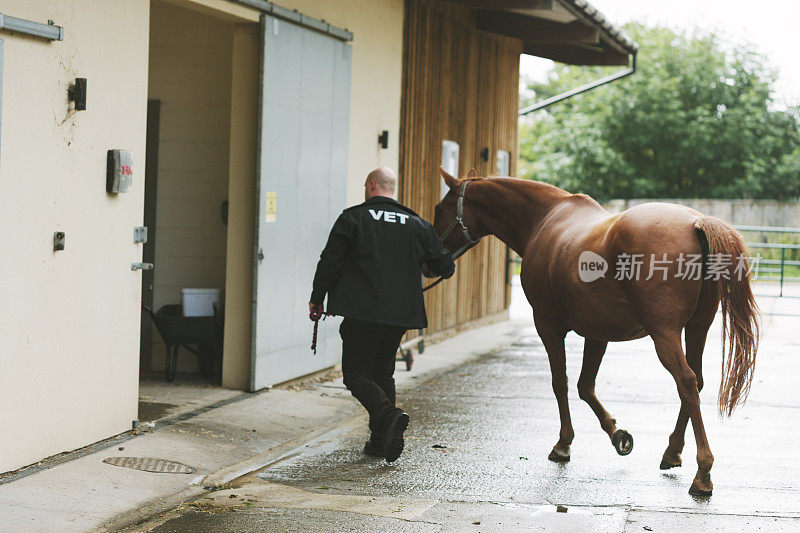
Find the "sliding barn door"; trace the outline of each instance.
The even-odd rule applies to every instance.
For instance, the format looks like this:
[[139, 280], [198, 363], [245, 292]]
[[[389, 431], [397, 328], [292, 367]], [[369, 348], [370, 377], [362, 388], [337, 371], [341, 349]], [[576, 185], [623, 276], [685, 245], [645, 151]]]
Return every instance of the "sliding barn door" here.
[[258, 199], [255, 250], [252, 390], [257, 390], [337, 364], [341, 353], [337, 329], [340, 319], [328, 319], [320, 323], [317, 355], [310, 351], [312, 324], [308, 318], [308, 304], [316, 264], [333, 222], [345, 206], [350, 94], [351, 48], [347, 43], [325, 34], [265, 15], [262, 19], [262, 68], [259, 153], [259, 174], [256, 187]]

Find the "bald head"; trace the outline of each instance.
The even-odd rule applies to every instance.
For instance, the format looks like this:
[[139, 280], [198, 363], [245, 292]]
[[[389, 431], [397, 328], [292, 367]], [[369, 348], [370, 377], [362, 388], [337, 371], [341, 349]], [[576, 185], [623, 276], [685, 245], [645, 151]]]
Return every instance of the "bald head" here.
[[384, 196], [393, 197], [396, 189], [397, 177], [393, 170], [387, 166], [382, 166], [369, 173], [365, 181], [365, 200], [375, 196]]

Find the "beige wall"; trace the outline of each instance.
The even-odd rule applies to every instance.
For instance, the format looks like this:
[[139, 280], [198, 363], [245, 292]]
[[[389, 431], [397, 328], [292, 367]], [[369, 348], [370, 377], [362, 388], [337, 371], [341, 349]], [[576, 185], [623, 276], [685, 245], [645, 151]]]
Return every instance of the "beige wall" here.
[[[141, 260], [141, 245], [133, 244], [133, 227], [142, 223], [148, 44], [148, 2], [123, 0], [3, 0], [2, 13], [44, 23], [50, 18], [65, 29], [65, 41], [53, 42], [0, 30], [5, 45], [2, 96], [2, 130], [0, 143], [0, 245], [4, 262], [0, 270], [0, 461], [0, 472], [10, 470], [62, 451], [73, 449], [128, 429], [137, 415], [139, 312], [141, 275], [129, 266]], [[134, 151], [134, 179], [132, 192], [112, 197], [105, 192], [106, 151], [110, 148], [125, 148]], [[88, 77], [88, 110], [71, 112], [66, 90], [75, 77]], [[66, 231], [66, 250], [53, 253], [53, 232]]]
[[[149, 98], [161, 100], [155, 243], [154, 308], [181, 302], [181, 288], [225, 288], [226, 227], [220, 216], [221, 203], [228, 197], [230, 118], [231, 62], [233, 26], [231, 22], [159, 1], [151, 2], [150, 34]], [[152, 368], [162, 371], [165, 350], [161, 337], [154, 330]], [[179, 358], [179, 371], [197, 371], [197, 359], [184, 351]]]

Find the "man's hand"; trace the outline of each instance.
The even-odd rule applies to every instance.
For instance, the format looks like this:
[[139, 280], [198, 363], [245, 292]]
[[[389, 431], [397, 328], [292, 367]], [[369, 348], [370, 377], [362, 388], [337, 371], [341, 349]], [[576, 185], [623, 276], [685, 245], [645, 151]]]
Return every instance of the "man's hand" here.
[[446, 279], [452, 277], [455, 271], [455, 264], [451, 260], [450, 264], [450, 268], [444, 273], [436, 273], [432, 271], [428, 263], [426, 262], [422, 264], [421, 268], [423, 276], [430, 279], [440, 277], [440, 276]]
[[323, 306], [320, 304], [314, 304], [313, 302], [309, 302], [309, 313], [312, 314], [316, 312], [320, 313], [324, 312]]

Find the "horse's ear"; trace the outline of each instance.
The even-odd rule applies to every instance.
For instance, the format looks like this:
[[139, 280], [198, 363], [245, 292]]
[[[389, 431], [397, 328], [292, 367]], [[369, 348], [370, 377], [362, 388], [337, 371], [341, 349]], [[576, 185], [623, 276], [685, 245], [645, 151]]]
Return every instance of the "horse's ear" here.
[[473, 167], [468, 173], [466, 177], [471, 179], [473, 178], [477, 178], [478, 176], [476, 169]]
[[440, 166], [440, 171], [441, 175], [445, 182], [448, 187], [452, 189], [457, 187], [459, 182], [457, 178], [454, 177], [444, 170], [444, 168]]

